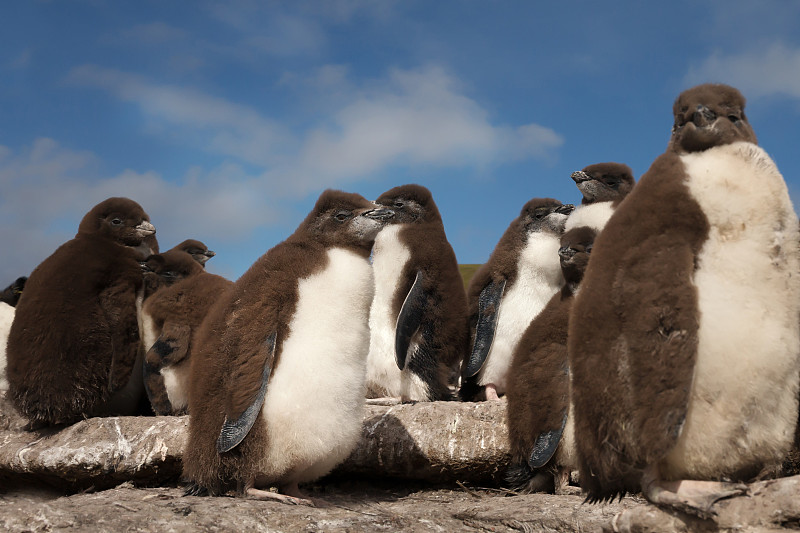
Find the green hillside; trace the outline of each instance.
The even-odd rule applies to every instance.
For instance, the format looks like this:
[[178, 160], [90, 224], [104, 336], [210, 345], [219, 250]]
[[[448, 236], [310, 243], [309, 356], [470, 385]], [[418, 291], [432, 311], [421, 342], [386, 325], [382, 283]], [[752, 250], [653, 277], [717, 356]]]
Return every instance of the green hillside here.
[[459, 270], [465, 287], [467, 287], [472, 277], [475, 273], [482, 265], [480, 264], [459, 264]]

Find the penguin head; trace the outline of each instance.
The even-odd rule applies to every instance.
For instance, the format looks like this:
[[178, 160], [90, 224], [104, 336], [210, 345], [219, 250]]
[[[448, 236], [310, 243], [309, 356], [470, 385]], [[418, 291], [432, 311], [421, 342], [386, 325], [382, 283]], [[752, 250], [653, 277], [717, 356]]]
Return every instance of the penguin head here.
[[18, 302], [28, 278], [23, 276], [18, 278], [1, 292], [0, 293], [0, 301], [1, 301], [13, 307], [15, 307]]
[[368, 254], [378, 233], [394, 216], [394, 211], [376, 205], [358, 194], [329, 189], [321, 194], [314, 208], [300, 227], [306, 229], [316, 240], [327, 246], [335, 246], [346, 247], [362, 251]]
[[127, 198], [113, 197], [98, 204], [84, 216], [79, 226], [78, 234], [90, 234], [103, 236], [125, 246], [136, 247], [140, 245], [145, 238], [155, 234], [155, 227], [150, 223], [149, 218], [140, 205], [134, 201]]
[[588, 204], [599, 202], [621, 200], [631, 191], [635, 183], [631, 168], [624, 164], [610, 162], [590, 165], [579, 171], [571, 173], [571, 177], [575, 182], [583, 196], [582, 204]]
[[535, 198], [526, 203], [522, 209], [518, 221], [520, 230], [526, 235], [531, 233], [544, 232], [553, 233], [559, 235], [563, 232], [566, 221], [569, 214], [575, 207], [571, 204], [563, 204], [557, 200], [549, 198]]
[[408, 184], [393, 188], [379, 196], [375, 203], [395, 212], [394, 223], [410, 223], [441, 222], [441, 216], [430, 191], [426, 187], [415, 184]]
[[596, 230], [587, 226], [581, 226], [569, 230], [562, 236], [560, 242], [561, 246], [558, 252], [563, 276], [568, 283], [579, 283], [582, 278], [589, 261], [590, 255], [596, 235]]
[[680, 93], [673, 106], [674, 123], [670, 144], [671, 149], [679, 153], [686, 153], [702, 151], [715, 146], [741, 141], [745, 141], [757, 144], [757, 139], [744, 113], [745, 99], [737, 89], [724, 84], [703, 84]]
[[204, 272], [204, 268], [189, 254], [183, 251], [173, 249], [163, 253], [151, 255], [147, 260], [141, 263], [145, 282], [145, 292], [148, 296], [157, 289], [169, 286], [181, 280]]
[[204, 266], [207, 261], [216, 255], [213, 251], [209, 250], [207, 246], [201, 241], [193, 239], [187, 239], [173, 248], [172, 250], [178, 250], [183, 251], [191, 255], [195, 261]]

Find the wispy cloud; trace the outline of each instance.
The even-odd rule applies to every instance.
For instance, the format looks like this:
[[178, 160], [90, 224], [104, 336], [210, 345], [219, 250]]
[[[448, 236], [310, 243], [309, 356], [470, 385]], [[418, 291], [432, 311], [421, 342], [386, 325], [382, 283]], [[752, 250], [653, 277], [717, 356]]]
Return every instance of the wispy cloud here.
[[532, 158], [546, 160], [553, 157], [564, 139], [552, 129], [533, 123], [518, 125], [492, 124], [490, 115], [480, 104], [466, 95], [457, 79], [440, 67], [433, 66], [410, 70], [392, 69], [383, 79], [363, 81], [359, 86], [347, 78], [347, 69], [341, 65], [322, 68], [304, 82], [322, 84], [325, 93], [336, 94], [337, 107], [305, 131], [291, 132], [276, 118], [265, 117], [255, 108], [203, 93], [195, 89], [157, 84], [124, 72], [88, 65], [73, 69], [68, 78], [73, 84], [104, 89], [122, 100], [135, 103], [151, 119], [191, 131], [191, 135], [178, 134], [182, 143], [195, 138], [199, 129], [203, 134], [203, 150], [224, 155], [262, 168], [261, 183], [273, 185], [282, 194], [295, 196], [364, 179], [391, 166], [484, 167], [513, 160]]
[[780, 95], [800, 99], [800, 48], [794, 48], [781, 43], [776, 43], [769, 46], [737, 54], [724, 54], [716, 51], [700, 63], [691, 67], [685, 78], [687, 85], [710, 81], [727, 83], [737, 87], [749, 98]]

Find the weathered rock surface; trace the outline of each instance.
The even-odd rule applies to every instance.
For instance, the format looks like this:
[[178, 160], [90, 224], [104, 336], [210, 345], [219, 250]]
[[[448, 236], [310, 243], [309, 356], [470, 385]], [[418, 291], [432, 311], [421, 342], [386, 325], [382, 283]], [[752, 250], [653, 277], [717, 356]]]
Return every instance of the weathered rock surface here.
[[[715, 506], [718, 516], [712, 521], [657, 508], [634, 496], [606, 505], [585, 505], [580, 495], [513, 495], [498, 488], [480, 489], [474, 485], [494, 487], [508, 460], [502, 402], [471, 404], [446, 403], [367, 407], [361, 443], [351, 457], [330, 477], [309, 488], [311, 497], [325, 501], [329, 505], [315, 508], [228, 497], [211, 498], [185, 497], [175, 483], [180, 473], [180, 460], [186, 444], [188, 417], [131, 417], [92, 419], [58, 430], [25, 432], [24, 421], [0, 398], [0, 529], [12, 531], [210, 531], [233, 530], [278, 531], [455, 531], [756, 532], [800, 530], [800, 475], [752, 484], [748, 495], [720, 502]], [[62, 491], [43, 489], [42, 481]]]
[[[53, 429], [31, 432], [23, 431], [24, 422], [7, 403], [0, 406], [4, 414], [0, 421], [0, 478], [26, 477], [76, 491], [89, 487], [106, 488], [128, 481], [144, 484], [161, 483], [180, 476], [180, 462], [188, 435], [188, 417], [122, 417], [92, 418], [58, 430]], [[507, 438], [504, 420], [504, 403], [461, 404], [456, 401], [389, 406], [367, 406], [361, 441], [352, 456], [336, 469], [336, 473], [433, 481], [437, 483], [460, 481], [490, 484], [501, 476], [507, 462]]]

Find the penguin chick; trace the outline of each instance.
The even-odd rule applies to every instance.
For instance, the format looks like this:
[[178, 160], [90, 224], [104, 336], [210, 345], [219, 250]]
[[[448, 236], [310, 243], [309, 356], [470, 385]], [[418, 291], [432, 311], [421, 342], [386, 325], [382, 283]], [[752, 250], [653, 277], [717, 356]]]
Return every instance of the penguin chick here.
[[[360, 437], [365, 393], [364, 378], [369, 339], [368, 314], [374, 286], [369, 257], [374, 238], [393, 213], [387, 209], [379, 209], [359, 195], [327, 189], [295, 233], [262, 256], [213, 307], [201, 326], [191, 368], [189, 404], [190, 413], [189, 440], [184, 460], [184, 475], [192, 484], [188, 494], [220, 494], [233, 489], [250, 497], [278, 499], [290, 503], [305, 503], [297, 484], [320, 478], [348, 456]], [[279, 493], [266, 492], [270, 486], [278, 486]]]
[[11, 284], [0, 292], [0, 301], [5, 303], [12, 307], [16, 306], [24, 288], [27, 278], [23, 276], [18, 278]]
[[136, 301], [143, 282], [136, 249], [145, 237], [155, 233], [155, 229], [139, 204], [127, 198], [110, 198], [97, 205], [82, 218], [76, 237], [61, 246], [32, 272], [25, 285], [24, 296], [19, 301], [9, 335], [7, 352], [8, 362], [9, 397], [17, 409], [31, 421], [31, 427], [47, 424], [67, 424], [92, 416], [130, 413], [134, 411], [141, 395], [141, 360], [137, 361], [139, 342]]
[[472, 348], [468, 358], [463, 361], [460, 395], [463, 400], [471, 400], [484, 388], [486, 399], [496, 399], [506, 391], [507, 375], [513, 353], [526, 328], [564, 284], [558, 257], [559, 242], [567, 217], [574, 207], [569, 204], [563, 205], [558, 200], [537, 198], [526, 203], [520, 214], [510, 225], [498, 243], [488, 261], [478, 271], [472, 279], [467, 290], [469, 306]]
[[579, 171], [573, 172], [571, 176], [583, 196], [581, 203], [570, 216], [565, 226], [565, 232], [580, 226], [587, 226], [592, 228], [599, 234], [618, 205], [631, 191], [635, 184], [631, 169], [625, 164], [610, 162], [590, 165]]
[[394, 188], [384, 193], [376, 200], [377, 204], [394, 210], [396, 214], [391, 225], [377, 236], [373, 253], [373, 269], [375, 273], [375, 295], [370, 312], [370, 326], [371, 332], [367, 371], [367, 384], [370, 395], [400, 397], [402, 401], [428, 401], [452, 399], [458, 365], [468, 347], [467, 307], [465, 290], [454, 251], [447, 240], [441, 216], [429, 190], [423, 186], [411, 184]]
[[514, 490], [521, 492], [560, 492], [568, 484], [570, 472], [578, 467], [575, 453], [573, 416], [569, 394], [569, 378], [567, 348], [568, 317], [570, 308], [588, 263], [596, 233], [592, 228], [581, 226], [565, 233], [561, 239], [558, 255], [565, 282], [561, 291], [552, 297], [545, 308], [529, 325], [514, 352], [509, 373], [507, 417], [511, 458], [506, 480]]
[[189, 373], [192, 352], [196, 349], [192, 339], [211, 307], [228, 290], [233, 286], [233, 282], [205, 271], [200, 262], [189, 253], [173, 249], [148, 260], [151, 264], [156, 262], [154, 274], [163, 280], [163, 285], [144, 301], [142, 339], [146, 354], [144, 362], [143, 378], [146, 391], [154, 412], [158, 415], [185, 414], [188, 407]]
[[798, 375], [800, 371], [800, 305], [798, 223], [784, 180], [770, 157], [760, 147], [744, 113], [745, 99], [735, 88], [708, 83], [682, 92], [673, 105], [674, 127], [667, 151], [656, 159], [598, 236], [582, 285], [571, 312], [568, 343], [581, 485], [591, 501], [605, 500], [640, 489], [650, 501], [710, 518], [715, 501], [743, 493], [743, 486], [718, 480], [745, 481], [780, 462], [790, 448], [798, 415]]
[[207, 246], [203, 242], [192, 239], [188, 239], [172, 248], [170, 251], [177, 250], [183, 251], [190, 254], [200, 265], [204, 266], [207, 261], [216, 255], [213, 251], [209, 250]]

